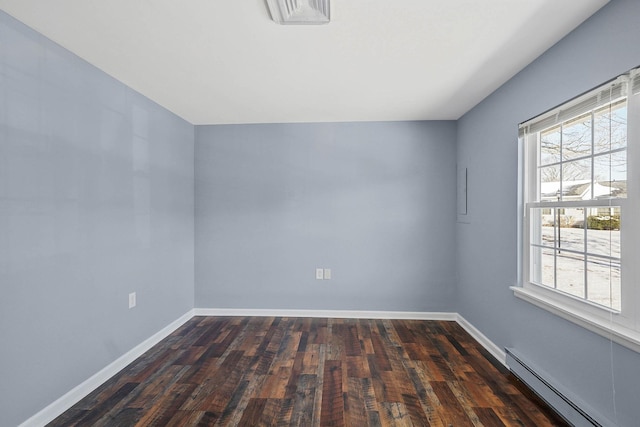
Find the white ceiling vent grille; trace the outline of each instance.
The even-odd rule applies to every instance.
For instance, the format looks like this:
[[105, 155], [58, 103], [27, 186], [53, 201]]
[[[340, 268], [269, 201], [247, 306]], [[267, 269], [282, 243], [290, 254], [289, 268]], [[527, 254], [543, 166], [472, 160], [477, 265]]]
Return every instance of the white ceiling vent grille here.
[[330, 22], [330, 9], [329, 0], [267, 0], [268, 5], [272, 19], [279, 24], [292, 24], [303, 25], [326, 24]]

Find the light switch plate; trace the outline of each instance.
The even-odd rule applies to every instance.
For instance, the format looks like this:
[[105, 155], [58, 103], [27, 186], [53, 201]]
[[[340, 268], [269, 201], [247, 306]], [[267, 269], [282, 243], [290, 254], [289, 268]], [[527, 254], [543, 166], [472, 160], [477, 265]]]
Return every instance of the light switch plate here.
[[329, 268], [324, 268], [324, 272], [323, 277], [324, 275], [324, 280], [330, 280], [331, 278], [331, 269]]
[[316, 268], [316, 276], [315, 274], [316, 280], [323, 280], [324, 278], [324, 270], [321, 268]]

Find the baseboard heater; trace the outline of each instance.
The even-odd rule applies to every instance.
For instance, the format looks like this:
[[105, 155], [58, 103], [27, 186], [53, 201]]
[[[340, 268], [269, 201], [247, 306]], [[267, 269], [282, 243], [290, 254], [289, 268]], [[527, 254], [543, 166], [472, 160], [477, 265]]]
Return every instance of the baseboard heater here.
[[[593, 426], [602, 427], [602, 424], [590, 415], [588, 411], [584, 409], [586, 405], [576, 403], [576, 399], [568, 398], [568, 392], [560, 390], [549, 382], [545, 377], [549, 378], [540, 370], [535, 368], [513, 349], [506, 348], [506, 359], [508, 367], [515, 376], [523, 382], [536, 394], [549, 405], [568, 422], [575, 426]], [[613, 425], [611, 424], [605, 423], [605, 425]]]

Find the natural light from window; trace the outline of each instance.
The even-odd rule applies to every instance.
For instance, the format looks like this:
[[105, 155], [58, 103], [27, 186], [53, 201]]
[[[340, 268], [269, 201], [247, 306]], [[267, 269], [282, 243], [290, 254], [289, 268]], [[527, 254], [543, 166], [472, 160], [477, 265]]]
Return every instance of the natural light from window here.
[[520, 125], [520, 138], [524, 161], [523, 167], [522, 286], [514, 288], [516, 295], [603, 334], [614, 331], [626, 342], [632, 340], [631, 347], [640, 351], [640, 316], [637, 267], [634, 261], [640, 247], [638, 234], [640, 213], [638, 191], [640, 160], [640, 72], [636, 69], [569, 102]]

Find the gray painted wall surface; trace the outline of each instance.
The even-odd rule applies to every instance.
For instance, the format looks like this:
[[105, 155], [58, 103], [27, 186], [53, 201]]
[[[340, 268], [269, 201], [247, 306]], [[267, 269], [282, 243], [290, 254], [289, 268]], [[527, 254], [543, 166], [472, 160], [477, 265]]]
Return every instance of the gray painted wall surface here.
[[575, 393], [575, 398], [600, 417], [622, 426], [637, 426], [640, 418], [640, 355], [624, 348], [514, 297], [508, 286], [517, 284], [517, 124], [640, 64], [640, 2], [636, 0], [614, 0], [599, 12], [458, 121], [458, 162], [469, 167], [469, 215], [459, 218], [457, 229], [458, 308], [463, 316], [501, 347], [514, 347], [531, 362], [552, 376], [552, 380]]
[[[386, 122], [366, 123], [196, 126], [196, 266], [195, 307], [237, 308], [450, 311], [454, 308], [455, 263], [455, 122]], [[315, 267], [331, 267], [333, 276], [331, 281], [314, 280]]]
[[[193, 126], [146, 99], [0, 11], [0, 291], [0, 426], [16, 425], [31, 416], [193, 307]], [[138, 307], [128, 310], [128, 293], [137, 291]]]

